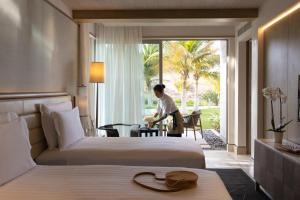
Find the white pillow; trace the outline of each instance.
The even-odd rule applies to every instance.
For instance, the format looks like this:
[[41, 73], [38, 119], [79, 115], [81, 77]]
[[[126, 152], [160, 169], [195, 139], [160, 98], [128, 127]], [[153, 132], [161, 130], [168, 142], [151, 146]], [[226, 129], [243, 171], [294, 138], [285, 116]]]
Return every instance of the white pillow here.
[[0, 113], [0, 124], [4, 124], [8, 122], [10, 122], [18, 118], [18, 115], [16, 113], [10, 112], [6, 112], [8, 113]]
[[78, 107], [77, 107], [70, 111], [57, 112], [53, 112], [52, 115], [57, 133], [58, 133], [58, 140], [59, 148], [61, 149], [65, 149], [69, 146], [73, 144], [84, 137], [84, 131], [80, 120], [79, 111]]
[[1, 185], [25, 173], [36, 165], [32, 159], [30, 152], [30, 147], [26, 144], [28, 144], [28, 138], [25, 136], [23, 123], [21, 118], [5, 124], [0, 124], [0, 181], [0, 185]]
[[19, 117], [15, 119], [14, 118], [14, 122], [16, 120], [20, 120], [21, 123], [23, 127], [23, 129], [22, 133], [25, 135], [27, 144], [28, 144], [29, 149], [31, 149], [30, 139], [28, 126], [26, 121], [23, 117]]
[[50, 150], [55, 148], [58, 146], [58, 142], [57, 133], [55, 129], [54, 123], [52, 118], [51, 115], [52, 112], [65, 111], [72, 110], [72, 102], [70, 101], [66, 102], [53, 104], [41, 104], [40, 108], [42, 125], [47, 142], [48, 146], [48, 147]]
[[[13, 112], [9, 112], [5, 113], [0, 113], [0, 124], [5, 124], [13, 121], [19, 118], [17, 114]], [[31, 147], [29, 139], [29, 131], [27, 125], [27, 123], [25, 119], [22, 119], [21, 121], [24, 127], [25, 132], [24, 130], [25, 135], [28, 139], [28, 143], [31, 149]]]

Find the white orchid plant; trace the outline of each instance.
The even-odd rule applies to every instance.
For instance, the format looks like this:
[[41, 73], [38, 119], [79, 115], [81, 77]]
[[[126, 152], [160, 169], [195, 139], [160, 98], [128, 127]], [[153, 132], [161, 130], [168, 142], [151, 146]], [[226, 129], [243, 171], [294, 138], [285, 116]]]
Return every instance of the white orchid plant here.
[[[281, 133], [285, 132], [284, 128], [289, 124], [293, 121], [292, 120], [288, 121], [289, 122], [284, 123], [284, 118], [282, 115], [282, 105], [287, 102], [287, 97], [282, 91], [280, 88], [276, 88], [269, 87], [262, 89], [263, 95], [264, 97], [270, 100], [271, 104], [271, 124], [272, 128], [266, 130], [268, 131], [277, 132], [281, 132]], [[278, 100], [279, 98], [280, 108], [280, 114], [279, 119], [280, 123], [279, 126], [276, 127], [275, 122], [274, 111], [273, 107], [273, 103]]]

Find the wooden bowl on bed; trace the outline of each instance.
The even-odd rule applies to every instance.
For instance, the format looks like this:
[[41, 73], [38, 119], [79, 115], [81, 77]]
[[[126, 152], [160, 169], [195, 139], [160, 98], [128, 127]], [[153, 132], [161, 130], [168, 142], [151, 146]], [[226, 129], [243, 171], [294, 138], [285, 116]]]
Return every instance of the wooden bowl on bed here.
[[175, 188], [188, 188], [195, 187], [197, 184], [198, 179], [198, 175], [193, 172], [189, 171], [171, 171], [173, 172], [168, 172], [166, 175], [166, 184], [168, 187]]

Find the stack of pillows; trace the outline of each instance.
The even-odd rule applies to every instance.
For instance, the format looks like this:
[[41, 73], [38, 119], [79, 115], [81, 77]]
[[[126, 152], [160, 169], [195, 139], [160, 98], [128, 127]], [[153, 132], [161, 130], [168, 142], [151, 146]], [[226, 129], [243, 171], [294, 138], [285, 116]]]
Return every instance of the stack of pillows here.
[[27, 125], [25, 119], [19, 117], [14, 113], [5, 113], [0, 115], [0, 161], [1, 159], [0, 167], [0, 186], [21, 175], [25, 173], [31, 169], [36, 166], [36, 165], [31, 156], [31, 146], [29, 140], [29, 133]]
[[71, 101], [67, 102], [52, 104], [43, 104], [40, 106], [42, 125], [46, 139], [48, 144], [48, 148], [51, 150], [58, 148], [61, 150], [67, 149], [71, 145], [84, 138], [84, 131], [81, 124], [80, 118], [79, 111], [78, 107], [72, 109], [72, 105]]

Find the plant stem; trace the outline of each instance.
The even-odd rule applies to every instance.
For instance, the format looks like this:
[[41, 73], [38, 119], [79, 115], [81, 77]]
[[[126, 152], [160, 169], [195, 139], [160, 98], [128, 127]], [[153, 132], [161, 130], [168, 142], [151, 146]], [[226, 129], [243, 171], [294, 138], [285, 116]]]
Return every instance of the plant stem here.
[[280, 96], [280, 125], [281, 127], [283, 122], [282, 113], [282, 100]]
[[271, 123], [273, 130], [275, 130], [275, 126], [274, 117], [273, 102], [273, 100], [271, 100], [271, 112], [272, 116]]

